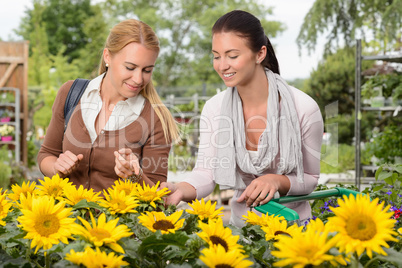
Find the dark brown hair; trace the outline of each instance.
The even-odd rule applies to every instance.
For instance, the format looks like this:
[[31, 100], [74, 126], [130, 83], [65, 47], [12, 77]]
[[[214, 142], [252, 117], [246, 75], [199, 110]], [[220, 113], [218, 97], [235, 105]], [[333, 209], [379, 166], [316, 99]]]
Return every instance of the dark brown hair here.
[[215, 23], [212, 29], [213, 34], [221, 32], [233, 32], [242, 38], [246, 39], [250, 49], [256, 53], [260, 50], [262, 46], [267, 46], [267, 55], [261, 64], [269, 69], [275, 73], [280, 74], [279, 69], [279, 65], [273, 48], [269, 38], [265, 35], [264, 30], [261, 24], [260, 20], [253, 15], [245, 11], [239, 10], [234, 10], [219, 18]]

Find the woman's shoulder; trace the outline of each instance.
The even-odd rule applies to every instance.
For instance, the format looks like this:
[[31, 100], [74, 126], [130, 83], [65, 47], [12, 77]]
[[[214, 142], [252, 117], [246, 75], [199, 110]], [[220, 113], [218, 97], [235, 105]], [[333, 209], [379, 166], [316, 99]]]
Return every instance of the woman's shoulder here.
[[310, 96], [304, 92], [292, 86], [289, 86], [294, 97], [295, 106], [299, 114], [301, 112], [307, 114], [312, 114], [320, 110], [320, 109], [316, 101]]
[[226, 90], [223, 91], [218, 93], [212, 97], [207, 101], [206, 102], [204, 106], [204, 109], [208, 109], [208, 111], [209, 111], [215, 114], [215, 113], [219, 113], [221, 110], [222, 105]]
[[63, 108], [64, 106], [64, 104], [67, 98], [68, 93], [74, 81], [75, 80], [70, 80], [66, 82], [59, 88], [56, 98], [53, 104], [57, 106], [62, 105]]

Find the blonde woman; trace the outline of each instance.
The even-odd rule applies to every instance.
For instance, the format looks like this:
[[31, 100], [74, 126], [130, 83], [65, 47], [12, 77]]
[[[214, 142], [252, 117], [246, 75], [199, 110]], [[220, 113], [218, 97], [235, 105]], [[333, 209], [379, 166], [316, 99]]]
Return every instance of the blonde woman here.
[[89, 82], [65, 129], [64, 107], [68, 93], [74, 81], [69, 81], [61, 86], [52, 108], [53, 115], [46, 134], [44, 142], [38, 154], [38, 162], [43, 175], [50, 177], [58, 173], [61, 177], [67, 177], [77, 186], [82, 185], [86, 188], [91, 188], [95, 191], [100, 191], [109, 187], [119, 178], [128, 178], [136, 182], [143, 182], [152, 185], [159, 181], [167, 181], [168, 156], [171, 145], [179, 136], [176, 124], [170, 113], [161, 101], [152, 83], [152, 74], [159, 51], [159, 41], [153, 30], [146, 24], [138, 20], [130, 19], [121, 22], [112, 28], [105, 45], [99, 68], [99, 76]]

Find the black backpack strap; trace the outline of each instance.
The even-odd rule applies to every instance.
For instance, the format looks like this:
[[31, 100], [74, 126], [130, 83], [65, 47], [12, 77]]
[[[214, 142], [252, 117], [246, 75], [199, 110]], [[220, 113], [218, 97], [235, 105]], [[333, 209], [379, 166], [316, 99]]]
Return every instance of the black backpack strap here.
[[77, 78], [73, 83], [68, 93], [65, 104], [64, 109], [64, 116], [65, 120], [64, 131], [66, 130], [68, 122], [76, 105], [77, 105], [89, 82], [91, 80]]

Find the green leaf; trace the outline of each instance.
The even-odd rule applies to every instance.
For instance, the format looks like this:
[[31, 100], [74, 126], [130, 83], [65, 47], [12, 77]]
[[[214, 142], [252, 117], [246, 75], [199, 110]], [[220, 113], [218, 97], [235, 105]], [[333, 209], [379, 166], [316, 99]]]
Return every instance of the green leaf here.
[[176, 246], [180, 248], [185, 249], [186, 247], [185, 245], [186, 241], [190, 238], [183, 232], [178, 232], [166, 234], [163, 235], [158, 232], [154, 235], [150, 236], [143, 240], [138, 250], [141, 256], [145, 256], [146, 255], [148, 251], [160, 252], [164, 250], [167, 246]]
[[83, 199], [73, 206], [73, 209], [85, 209], [92, 208], [99, 209], [99, 210], [103, 209], [103, 207], [94, 202], [89, 202], [85, 199]]
[[383, 180], [392, 176], [392, 172], [386, 171], [381, 172], [378, 176], [378, 179], [382, 181]]
[[383, 184], [376, 186], [371, 190], [374, 191], [375, 191], [375, 192], [380, 190], [384, 188], [385, 185]]
[[174, 264], [172, 263], [168, 265], [167, 268], [192, 268], [193, 266], [187, 263], [181, 264]]
[[387, 256], [384, 256], [380, 255], [376, 257], [381, 260], [386, 262], [390, 262], [395, 264], [399, 267], [401, 267], [402, 265], [402, 252], [399, 252], [395, 250], [392, 248], [384, 248], [384, 250], [387, 254]]
[[402, 174], [402, 165], [397, 165], [395, 168], [396, 171], [400, 174]]
[[377, 182], [379, 178], [378, 178], [383, 169], [383, 166], [380, 166], [377, 170], [375, 174], [375, 178]]

